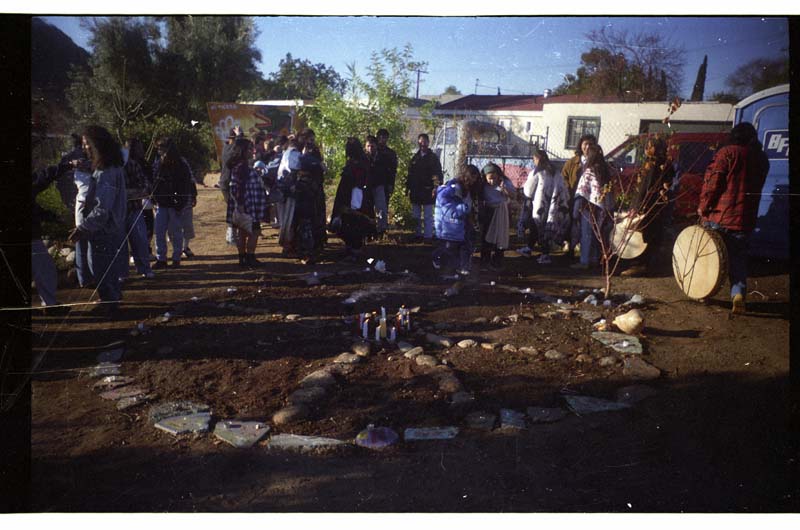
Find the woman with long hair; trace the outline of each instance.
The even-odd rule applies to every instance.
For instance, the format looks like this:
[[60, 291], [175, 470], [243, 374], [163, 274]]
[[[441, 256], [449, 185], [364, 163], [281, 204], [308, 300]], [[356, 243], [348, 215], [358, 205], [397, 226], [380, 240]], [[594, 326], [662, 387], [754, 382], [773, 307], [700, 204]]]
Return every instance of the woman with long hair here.
[[118, 308], [118, 303], [122, 295], [120, 277], [123, 270], [128, 264], [128, 255], [125, 233], [127, 206], [126, 186], [121, 147], [105, 128], [98, 126], [88, 126], [82, 133], [82, 146], [91, 163], [92, 177], [94, 181], [94, 196], [87, 199], [87, 211], [80, 223], [70, 235], [70, 240], [76, 242], [85, 239], [90, 241], [89, 251], [92, 273], [97, 283], [97, 288], [101, 301], [110, 303], [101, 307], [101, 312], [112, 317]]
[[153, 165], [153, 200], [157, 207], [155, 218], [155, 232], [157, 261], [153, 268], [158, 269], [167, 268], [167, 233], [169, 233], [172, 250], [172, 267], [179, 267], [183, 248], [183, 225], [182, 210], [190, 206], [195, 190], [193, 186], [191, 172], [185, 160], [181, 157], [176, 145], [170, 138], [161, 138], [157, 144], [158, 156]]
[[[565, 185], [568, 189], [569, 193], [569, 206], [570, 212], [574, 211], [575, 192], [582, 173], [586, 166], [586, 153], [589, 146], [593, 145], [597, 145], [597, 139], [595, 135], [591, 134], [583, 134], [577, 143], [574, 156], [563, 165], [562, 170], [562, 175]], [[574, 248], [580, 237], [580, 217], [570, 217], [570, 226], [567, 232], [568, 250], [568, 256], [572, 259], [574, 252]]]
[[573, 210], [573, 218], [579, 218], [581, 223], [580, 252], [580, 262], [571, 266], [572, 268], [585, 270], [598, 263], [601, 237], [604, 249], [608, 247], [608, 236], [613, 223], [612, 217], [614, 202], [613, 194], [610, 189], [610, 169], [604, 158], [603, 150], [597, 145], [590, 145], [586, 152], [586, 165], [576, 188], [575, 199]]
[[230, 198], [227, 214], [228, 221], [232, 223], [235, 209], [250, 216], [252, 224], [250, 231], [238, 226], [237, 246], [239, 257], [239, 265], [245, 267], [257, 267], [262, 264], [256, 259], [255, 252], [259, 236], [261, 232], [261, 223], [267, 221], [267, 198], [261, 177], [250, 165], [254, 150], [253, 143], [245, 139], [236, 139], [228, 164], [231, 176], [230, 185]]
[[563, 179], [555, 177], [554, 168], [545, 150], [537, 148], [533, 156], [535, 168], [529, 175], [523, 187], [523, 192], [529, 207], [523, 209], [526, 215], [523, 221], [525, 227], [529, 228], [528, 246], [518, 251], [525, 255], [529, 255], [537, 243], [542, 251], [537, 263], [544, 264], [551, 264], [550, 247], [553, 242], [558, 242], [567, 228], [569, 219], [569, 193], [564, 183]]
[[373, 204], [373, 197], [368, 187], [369, 164], [360, 141], [354, 137], [348, 137], [345, 147], [346, 162], [341, 175], [334, 202], [332, 214], [331, 230], [342, 238], [346, 247], [346, 260], [355, 261], [360, 253], [366, 237], [375, 234], [375, 228]]

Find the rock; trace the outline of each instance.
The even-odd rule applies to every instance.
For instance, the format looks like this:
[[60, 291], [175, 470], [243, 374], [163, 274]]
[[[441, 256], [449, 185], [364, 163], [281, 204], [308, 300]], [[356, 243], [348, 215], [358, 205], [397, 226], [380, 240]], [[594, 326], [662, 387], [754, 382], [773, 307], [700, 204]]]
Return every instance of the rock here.
[[307, 418], [310, 412], [308, 408], [305, 405], [300, 404], [296, 405], [289, 405], [279, 410], [273, 415], [272, 420], [276, 426], [283, 425], [302, 420]]
[[469, 405], [475, 402], [475, 397], [471, 393], [464, 391], [453, 393], [450, 398], [450, 402], [452, 406], [460, 406]]
[[518, 350], [514, 345], [510, 344], [507, 344], [503, 345], [502, 350], [504, 352], [512, 353], [516, 353]]
[[119, 375], [121, 372], [121, 364], [105, 362], [101, 362], [90, 370], [90, 377], [101, 377], [113, 375]]
[[605, 356], [601, 358], [600, 358], [598, 362], [599, 366], [604, 367], [614, 366], [617, 364], [618, 360], [615, 356]]
[[647, 385], [630, 385], [617, 390], [616, 397], [618, 402], [632, 404], [637, 403], [654, 395], [657, 394], [657, 390]]
[[352, 351], [356, 354], [360, 356], [365, 357], [370, 355], [371, 349], [370, 343], [363, 341], [359, 341], [354, 343], [351, 347]]
[[592, 363], [593, 361], [592, 357], [586, 354], [578, 354], [580, 355], [576, 356], [575, 361], [579, 363], [584, 364]]
[[459, 341], [457, 344], [458, 347], [463, 349], [470, 348], [477, 346], [478, 343], [475, 340], [471, 339], [466, 339]]
[[559, 407], [554, 408], [536, 407], [529, 407], [527, 410], [527, 414], [533, 423], [549, 423], [557, 421], [565, 417], [567, 413], [567, 411]]
[[599, 331], [592, 333], [592, 338], [621, 353], [631, 355], [638, 355], [642, 354], [642, 346], [638, 338], [630, 335], [620, 333]]
[[481, 343], [481, 348], [488, 350], [495, 350], [500, 348], [500, 344], [498, 343]]
[[346, 352], [342, 353], [334, 359], [333, 363], [340, 364], [356, 364], [362, 361], [362, 357], [353, 353]]
[[304, 387], [320, 386], [325, 387], [330, 386], [336, 383], [336, 379], [329, 369], [322, 368], [309, 374], [302, 379], [299, 384]]
[[286, 402], [291, 405], [304, 405], [312, 403], [319, 400], [324, 397], [327, 393], [324, 387], [320, 386], [311, 386], [299, 389], [290, 394]]
[[638, 294], [634, 294], [629, 300], [622, 304], [624, 306], [632, 305], [637, 306], [643, 305], [645, 304], [645, 300], [642, 296]]
[[148, 412], [148, 420], [154, 424], [166, 418], [178, 416], [186, 416], [204, 412], [210, 412], [208, 405], [198, 403], [189, 401], [175, 401], [162, 403], [152, 406]]
[[93, 388], [96, 390], [109, 390], [130, 384], [135, 381], [133, 377], [116, 375], [110, 375], [102, 378], [93, 384]]
[[632, 309], [627, 312], [618, 316], [611, 322], [624, 333], [629, 334], [637, 334], [644, 328], [644, 316], [640, 310], [636, 309]]
[[411, 344], [407, 342], [403, 341], [399, 341], [397, 344], [398, 349], [402, 352], [404, 353], [414, 348], [415, 347]]
[[520, 313], [520, 317], [526, 320], [535, 320], [536, 316], [533, 312], [522, 312], [524, 313]]
[[471, 322], [474, 324], [486, 324], [488, 323], [488, 319], [485, 317], [477, 317]]
[[430, 343], [444, 347], [449, 348], [453, 346], [453, 343], [451, 339], [438, 335], [431, 333], [426, 333], [426, 340]]
[[483, 411], [476, 411], [469, 414], [465, 417], [465, 421], [469, 428], [480, 430], [490, 431], [495, 427], [496, 417], [494, 414], [487, 413]]
[[308, 436], [289, 434], [278, 434], [270, 437], [267, 443], [267, 448], [271, 450], [286, 450], [305, 451], [332, 448], [347, 445], [347, 442], [331, 438]]
[[577, 315], [581, 318], [585, 320], [590, 322], [594, 322], [602, 318], [602, 314], [598, 312], [586, 310], [573, 310], [573, 313]]
[[544, 357], [550, 360], [561, 360], [565, 358], [565, 355], [557, 350], [552, 349], [550, 350], [549, 350], [544, 353]]
[[221, 420], [215, 425], [214, 433], [215, 437], [226, 442], [231, 445], [238, 448], [247, 448], [251, 447], [269, 433], [270, 427], [264, 423], [252, 421]]
[[436, 427], [414, 428], [406, 428], [404, 432], [404, 441], [410, 441], [437, 440], [453, 439], [458, 433], [460, 428], [453, 426], [447, 427]]
[[123, 398], [118, 400], [116, 404], [116, 408], [121, 411], [146, 403], [155, 399], [156, 395], [154, 394], [144, 394]]
[[646, 380], [650, 380], [658, 378], [661, 374], [660, 370], [639, 357], [626, 357], [623, 362], [623, 376], [629, 377], [633, 379]]
[[502, 318], [499, 316], [494, 316], [491, 321], [492, 324], [498, 324], [502, 322]]
[[163, 347], [159, 347], [156, 351], [156, 354], [160, 356], [165, 356], [171, 354], [174, 350], [175, 349], [171, 346], [161, 346]]
[[165, 418], [153, 425], [159, 429], [174, 435], [178, 435], [192, 433], [203, 433], [208, 432], [211, 416], [211, 412], [199, 412], [201, 413]]
[[399, 437], [395, 431], [387, 427], [374, 427], [370, 425], [364, 430], [359, 432], [355, 439], [355, 444], [362, 447], [379, 450], [390, 446], [397, 442]]
[[518, 352], [527, 355], [535, 356], [539, 354], [539, 350], [533, 347], [529, 346], [523, 346], [518, 349]]
[[424, 350], [420, 345], [409, 350], [404, 353], [404, 357], [411, 359], [423, 354]]
[[350, 364], [341, 364], [335, 363], [326, 367], [325, 370], [329, 372], [333, 375], [345, 376], [351, 373], [354, 369], [354, 365]]
[[508, 320], [512, 323], [516, 323], [519, 321], [520, 315], [518, 314], [512, 314], [508, 316]]
[[583, 301], [583, 303], [591, 304], [596, 305], [597, 299], [597, 297], [593, 294], [589, 294]]
[[106, 391], [100, 394], [100, 398], [107, 400], [116, 400], [143, 395], [147, 392], [139, 386], [127, 385], [122, 387]]
[[423, 366], [430, 366], [430, 367], [438, 365], [439, 363], [438, 359], [434, 356], [422, 354], [415, 357], [415, 361], [418, 365]]
[[75, 262], [75, 252], [74, 250], [70, 250], [70, 252], [66, 255], [65, 260], [65, 264], [69, 267], [71, 267]]
[[285, 318], [286, 321], [295, 321], [300, 319], [301, 317], [301, 315], [297, 314], [287, 314]]
[[587, 414], [599, 412], [616, 411], [630, 408], [629, 404], [616, 402], [587, 396], [565, 395], [563, 397], [573, 411], [577, 414]]
[[500, 409], [500, 429], [525, 429], [525, 418], [523, 413], [510, 409]]
[[463, 387], [460, 381], [457, 377], [453, 375], [442, 377], [439, 381], [439, 389], [444, 392], [450, 393], [454, 393], [462, 391]]

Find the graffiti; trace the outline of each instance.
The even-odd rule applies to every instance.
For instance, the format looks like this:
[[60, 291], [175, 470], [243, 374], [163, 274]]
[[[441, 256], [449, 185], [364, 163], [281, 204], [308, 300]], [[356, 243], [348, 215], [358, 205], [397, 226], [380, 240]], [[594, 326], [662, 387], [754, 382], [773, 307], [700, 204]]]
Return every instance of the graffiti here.
[[241, 123], [240, 120], [235, 120], [233, 116], [229, 115], [224, 118], [219, 120], [218, 125], [214, 127], [215, 136], [223, 143], [227, 138], [231, 129], [235, 127], [241, 127]]

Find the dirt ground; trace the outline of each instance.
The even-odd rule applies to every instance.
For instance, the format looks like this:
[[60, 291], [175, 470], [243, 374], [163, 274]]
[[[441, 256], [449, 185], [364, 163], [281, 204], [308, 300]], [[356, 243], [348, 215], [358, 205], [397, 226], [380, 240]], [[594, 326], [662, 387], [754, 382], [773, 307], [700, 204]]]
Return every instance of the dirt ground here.
[[[612, 366], [600, 366], [599, 359], [614, 352], [591, 338], [592, 324], [581, 317], [550, 318], [560, 297], [574, 309], [600, 311], [609, 318], [625, 310], [579, 304], [578, 290], [602, 287], [600, 275], [573, 272], [562, 255], [547, 267], [509, 251], [503, 273], [484, 272], [455, 297], [442, 296], [448, 285], [431, 269], [429, 245], [407, 243], [407, 234], [393, 231], [389, 239], [368, 245], [366, 256], [386, 261], [387, 274], [335, 260], [344, 247], [333, 237], [321, 264], [303, 265], [281, 256], [275, 229], [268, 229], [257, 247], [261, 270], [240, 269], [233, 248], [224, 244], [224, 204], [217, 188], [201, 188], [195, 215], [197, 238], [190, 244], [197, 256], [148, 280], [133, 277], [126, 282], [121, 317], [110, 323], [75, 308], [67, 317], [33, 316], [33, 355], [45, 354], [32, 382], [30, 510], [38, 512], [235, 511], [278, 512], [796, 512], [800, 506], [796, 405], [789, 382], [790, 293], [788, 267], [754, 261], [747, 315], [730, 318], [725, 285], [714, 298], [702, 304], [683, 297], [669, 270], [654, 278], [614, 278], [613, 292], [620, 296], [638, 293], [645, 297], [644, 360], [661, 370], [660, 378], [642, 383], [623, 375], [621, 359]], [[271, 432], [326, 436], [350, 441], [369, 424], [390, 427], [400, 434], [408, 427], [455, 425], [462, 429], [454, 440], [399, 443], [381, 452], [355, 447], [308, 453], [268, 450], [265, 440], [250, 449], [236, 449], [209, 435], [175, 437], [155, 429], [147, 419], [148, 404], [122, 412], [98, 396], [87, 373], [104, 345], [123, 339], [126, 345], [122, 371], [158, 395], [156, 402], [185, 398], [209, 405], [215, 419], [270, 420], [302, 378], [351, 348], [355, 326], [344, 321], [359, 311], [397, 310], [400, 305], [421, 307], [412, 317], [414, 324], [451, 338], [535, 347], [539, 353], [433, 346], [414, 333], [400, 337], [445, 360], [475, 402], [454, 407], [437, 383], [437, 368], [420, 366], [387, 343], [338, 380], [305, 420], [273, 427]], [[523, 431], [471, 430], [463, 419], [468, 412], [565, 406], [563, 394], [579, 394], [614, 400], [617, 389], [633, 383], [650, 385], [657, 393], [628, 410], [567, 417], [555, 423], [530, 425]], [[64, 302], [85, 301], [90, 293], [64, 285], [60, 295]], [[549, 360], [542, 354], [552, 348], [565, 354], [564, 360]], [[321, 284], [309, 287], [304, 278], [316, 270]], [[134, 337], [129, 332], [143, 322], [150, 331]], [[166, 311], [173, 315], [167, 323], [158, 321]], [[356, 305], [342, 304], [356, 292]], [[526, 316], [510, 323], [511, 314]]]

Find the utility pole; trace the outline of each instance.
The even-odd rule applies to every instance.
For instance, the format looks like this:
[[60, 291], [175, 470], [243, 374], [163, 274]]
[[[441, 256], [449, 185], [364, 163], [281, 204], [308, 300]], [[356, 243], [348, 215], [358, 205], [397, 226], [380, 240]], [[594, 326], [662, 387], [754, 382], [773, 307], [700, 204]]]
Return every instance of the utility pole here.
[[478, 84], [479, 84], [479, 80], [480, 79], [476, 78], [475, 88], [474, 90], [474, 94], [477, 94]]
[[419, 100], [419, 91], [420, 77], [420, 73], [428, 73], [428, 71], [422, 70], [419, 67], [415, 70], [417, 74], [416, 89], [416, 94], [415, 98]]

